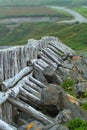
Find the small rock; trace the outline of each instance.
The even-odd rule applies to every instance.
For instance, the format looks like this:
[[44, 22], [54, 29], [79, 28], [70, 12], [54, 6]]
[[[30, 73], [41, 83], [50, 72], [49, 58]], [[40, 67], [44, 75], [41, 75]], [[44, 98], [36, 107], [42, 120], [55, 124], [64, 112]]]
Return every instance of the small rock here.
[[71, 111], [67, 109], [63, 109], [65, 110], [59, 112], [58, 115], [57, 115], [55, 120], [57, 121], [55, 122], [61, 123], [65, 123], [72, 119], [71, 115], [72, 115]]
[[56, 125], [52, 128], [48, 130], [69, 130], [66, 126], [60, 125]]
[[87, 98], [84, 98], [80, 100], [80, 104], [82, 105], [87, 102]]
[[57, 74], [54, 70], [53, 67], [49, 66], [45, 68], [43, 72], [44, 75], [49, 83], [56, 83], [60, 84], [62, 81], [61, 77], [58, 75]]
[[87, 120], [87, 112], [84, 111], [80, 109], [80, 108], [77, 104], [73, 103], [68, 103], [65, 109], [67, 109], [71, 111], [71, 117], [74, 118], [80, 118], [84, 120]]
[[58, 67], [57, 71], [56, 71], [59, 76], [63, 79], [67, 79], [66, 78], [69, 72], [69, 69], [64, 68], [62, 67]]
[[87, 82], [84, 82], [76, 84], [76, 90], [78, 95], [81, 94], [85, 93], [86, 91], [87, 93]]
[[36, 79], [45, 84], [49, 84], [48, 83], [44, 75], [43, 76], [43, 72], [41, 70], [37, 70], [35, 69], [33, 73], [33, 75]]
[[87, 56], [83, 56], [82, 61], [82, 63], [86, 65], [87, 67]]
[[42, 130], [43, 124], [37, 121], [32, 121], [34, 122], [31, 122], [18, 128], [18, 130], [34, 130], [39, 129], [37, 130]]
[[64, 68], [71, 69], [73, 68], [73, 64], [70, 64], [66, 61], [65, 61], [60, 65]]
[[48, 125], [43, 127], [41, 130], [69, 130], [67, 127], [59, 124], [52, 124], [54, 125], [50, 124]]

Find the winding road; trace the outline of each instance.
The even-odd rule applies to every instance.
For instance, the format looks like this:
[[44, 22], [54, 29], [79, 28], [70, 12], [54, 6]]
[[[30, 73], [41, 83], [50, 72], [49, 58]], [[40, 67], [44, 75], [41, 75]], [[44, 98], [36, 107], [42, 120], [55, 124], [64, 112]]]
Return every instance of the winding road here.
[[42, 22], [53, 21], [51, 22], [55, 21], [67, 23], [73, 23], [77, 22], [82, 23], [87, 23], [87, 19], [81, 15], [77, 12], [73, 10], [63, 7], [53, 6], [47, 6], [47, 7], [55, 9], [56, 9], [60, 10], [58, 9], [65, 11], [69, 13], [73, 16], [74, 16], [74, 19], [70, 20], [59, 21], [59, 18], [57, 17], [52, 18], [48, 17], [35, 17], [31, 18], [33, 17], [29, 17], [15, 18], [10, 18], [2, 19], [0, 20], [0, 24], [5, 23], [3, 24], [12, 23], [20, 23], [29, 22], [27, 23], [31, 22], [29, 23], [36, 22]]
[[65, 21], [61, 21], [61, 22], [72, 23], [76, 22], [83, 23], [87, 23], [87, 19], [83, 16], [77, 12], [73, 10], [63, 7], [53, 6], [47, 6], [54, 9], [58, 9], [59, 11], [59, 9], [67, 12], [74, 16], [74, 19]]

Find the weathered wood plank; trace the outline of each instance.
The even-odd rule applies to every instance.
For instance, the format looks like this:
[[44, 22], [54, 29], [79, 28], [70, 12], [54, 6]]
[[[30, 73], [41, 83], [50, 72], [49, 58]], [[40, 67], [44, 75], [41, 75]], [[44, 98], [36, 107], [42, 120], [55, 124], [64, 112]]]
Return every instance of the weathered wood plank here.
[[47, 47], [51, 49], [52, 51], [53, 49], [53, 53], [54, 51], [57, 55], [62, 56], [64, 54], [59, 51], [57, 50], [59, 49], [57, 49], [51, 45], [49, 43]]
[[58, 60], [55, 56], [51, 54], [46, 50], [43, 49], [42, 51], [45, 55], [46, 53], [46, 56], [50, 58], [52, 61], [53, 59], [53, 62], [57, 63], [59, 66], [61, 64], [59, 60], [58, 62]]
[[38, 69], [42, 71], [45, 69], [43, 68], [39, 65], [36, 63], [34, 65], [34, 69], [38, 70], [36, 69]]
[[39, 57], [43, 60], [48, 64], [54, 67], [55, 68], [57, 68], [57, 64], [55, 63], [46, 56], [45, 57], [44, 53], [40, 52], [39, 55]]
[[5, 90], [12, 87], [20, 80], [25, 76], [31, 72], [32, 70], [32, 66], [30, 67], [26, 67], [24, 68], [17, 74], [12, 78], [9, 79], [2, 82], [1, 85], [2, 89]]
[[42, 89], [39, 87], [34, 83], [28, 79], [24, 81], [26, 82], [25, 83], [35, 90], [39, 92], [41, 92]]
[[51, 54], [55, 56], [60, 62], [60, 63], [63, 62], [63, 61], [60, 56], [53, 51], [49, 48], [46, 48], [47, 51]]
[[17, 52], [15, 50], [15, 54], [14, 57], [15, 55], [14, 59], [15, 63], [14, 62], [15, 72], [15, 76], [19, 71], [18, 72], [18, 67], [17, 56]]
[[25, 50], [25, 46], [24, 46], [19, 49], [21, 49], [20, 52], [20, 56], [21, 58], [20, 57], [21, 63], [21, 68], [27, 67], [26, 66], [26, 59]]
[[15, 129], [11, 128], [12, 127], [5, 122], [0, 119], [0, 130], [13, 130]]
[[31, 93], [30, 93], [23, 88], [22, 87], [20, 93], [29, 100], [31, 100], [34, 104], [36, 102], [39, 106], [41, 103], [41, 102], [40, 98], [36, 97], [39, 95], [36, 96]]
[[43, 68], [45, 68], [50, 65], [48, 64], [43, 60], [41, 59], [37, 59], [37, 64], [41, 66]]
[[10, 103], [11, 103], [19, 108], [23, 111], [27, 113], [32, 117], [37, 120], [43, 123], [44, 124], [55, 123], [50, 119], [48, 119], [45, 115], [38, 111], [33, 108], [27, 104], [23, 102], [20, 100], [19, 101], [14, 99], [9, 98], [11, 99], [9, 99]]
[[29, 79], [31, 81], [41, 88], [43, 88], [48, 87], [42, 83], [34, 78], [35, 77], [30, 76]]
[[25, 84], [23, 87], [23, 88], [34, 95], [38, 96], [40, 93], [36, 91], [36, 90], [29, 86], [30, 85]]
[[3, 59], [3, 51], [1, 51], [0, 54], [0, 81], [3, 81], [4, 79], [4, 72]]
[[61, 42], [59, 41], [54, 41], [56, 42], [51, 42], [52, 47], [53, 46], [61, 52], [65, 54], [72, 54], [70, 53], [74, 54], [76, 52]]

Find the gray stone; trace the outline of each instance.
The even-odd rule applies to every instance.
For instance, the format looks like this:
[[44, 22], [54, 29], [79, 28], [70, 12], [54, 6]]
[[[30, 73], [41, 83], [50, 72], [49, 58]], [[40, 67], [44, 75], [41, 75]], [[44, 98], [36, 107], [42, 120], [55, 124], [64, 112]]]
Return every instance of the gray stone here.
[[44, 75], [49, 83], [56, 83], [60, 84], [62, 81], [61, 77], [58, 75], [57, 74], [54, 70], [53, 67], [49, 66], [45, 68], [43, 72]]
[[83, 56], [82, 59], [82, 63], [86, 65], [87, 67], [87, 56]]
[[44, 75], [43, 76], [43, 72], [40, 70], [36, 70], [36, 68], [33, 72], [33, 75], [36, 79], [45, 84], [49, 84], [48, 83]]
[[60, 125], [55, 125], [54, 127], [49, 130], [69, 130], [66, 126]]
[[42, 130], [43, 124], [37, 121], [32, 121], [34, 122], [31, 122], [18, 128], [18, 130], [36, 130], [37, 129]]
[[66, 109], [65, 109], [61, 111], [60, 111], [56, 117], [55, 121], [59, 123], [65, 123], [71, 120], [72, 119], [71, 115], [72, 117], [72, 114], [70, 110]]
[[68, 69], [72, 69], [73, 68], [73, 64], [68, 63], [70, 62], [64, 61], [62, 64], [63, 67]]
[[77, 94], [81, 94], [82, 92], [82, 94], [86, 92], [87, 92], [87, 82], [84, 82], [76, 84]]
[[84, 65], [80, 63], [82, 62], [79, 61], [77, 62], [75, 62], [74, 65], [73, 69], [69, 72], [70, 75], [72, 79], [78, 82], [82, 82], [87, 80], [87, 67]]
[[[68, 101], [66, 94], [64, 90], [61, 86], [52, 84], [51, 83], [48, 87], [43, 89], [41, 95], [41, 100], [42, 104], [48, 108], [48, 109], [53, 111], [55, 114], [56, 109], [58, 111], [63, 110], [66, 105]], [[53, 106], [53, 110], [52, 108]]]
[[66, 78], [69, 72], [69, 69], [64, 68], [62, 67], [58, 67], [56, 71], [59, 76], [63, 79], [67, 79]]
[[65, 108], [65, 109], [69, 109], [71, 112], [71, 118], [80, 118], [84, 120], [87, 120], [87, 112], [86, 112], [81, 109], [80, 108], [77, 104], [73, 103], [68, 103]]
[[82, 105], [87, 102], [87, 98], [84, 98], [80, 100], [80, 104]]
[[43, 127], [41, 130], [70, 130], [65, 126], [61, 125], [57, 123], [58, 124], [52, 124], [54, 125], [50, 124], [48, 125]]

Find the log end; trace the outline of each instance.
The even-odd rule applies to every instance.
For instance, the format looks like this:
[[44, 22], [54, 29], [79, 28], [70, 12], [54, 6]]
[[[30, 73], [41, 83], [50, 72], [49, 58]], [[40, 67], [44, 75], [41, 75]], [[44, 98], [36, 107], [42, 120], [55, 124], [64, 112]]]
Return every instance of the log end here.
[[0, 83], [0, 89], [4, 91], [7, 90], [7, 86], [6, 86], [5, 82], [1, 82], [3, 83]]

